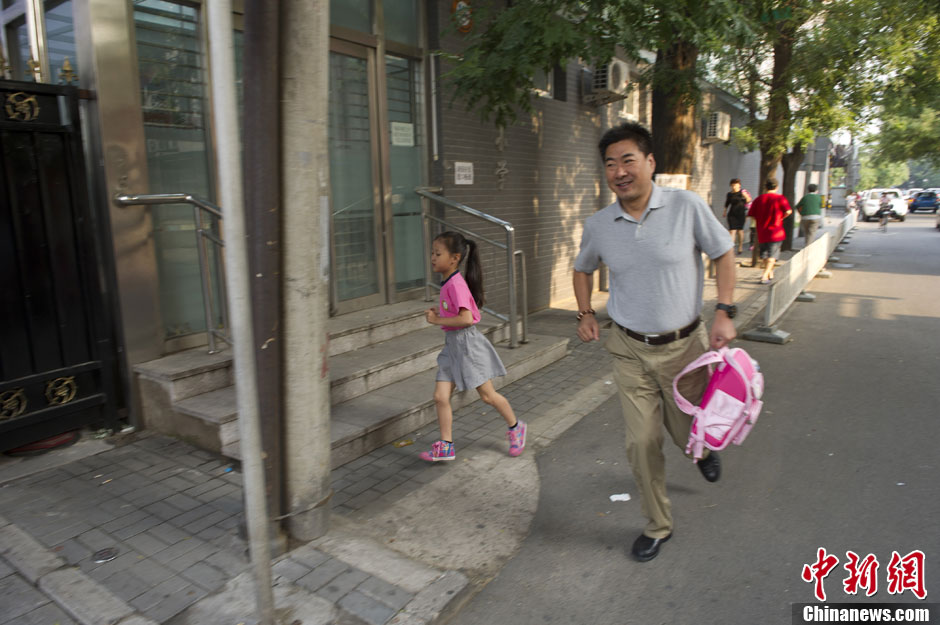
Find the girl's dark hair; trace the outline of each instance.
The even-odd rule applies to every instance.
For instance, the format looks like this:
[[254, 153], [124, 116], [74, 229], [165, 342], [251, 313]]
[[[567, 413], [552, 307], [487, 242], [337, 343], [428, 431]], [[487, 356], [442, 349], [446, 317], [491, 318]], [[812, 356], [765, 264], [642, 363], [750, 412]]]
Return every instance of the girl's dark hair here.
[[446, 231], [435, 237], [434, 241], [440, 241], [451, 254], [460, 256], [460, 261], [465, 264], [464, 276], [472, 296], [479, 307], [484, 305], [483, 273], [476, 242], [466, 238], [461, 233], [453, 231]]

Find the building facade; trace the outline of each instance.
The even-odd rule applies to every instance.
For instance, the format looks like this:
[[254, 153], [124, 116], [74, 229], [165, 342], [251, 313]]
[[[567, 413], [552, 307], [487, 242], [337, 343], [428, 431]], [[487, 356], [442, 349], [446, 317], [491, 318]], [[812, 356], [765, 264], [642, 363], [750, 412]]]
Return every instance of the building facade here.
[[[330, 308], [334, 316], [424, 297], [426, 255], [421, 211], [428, 210], [487, 239], [498, 239], [498, 231], [423, 198], [415, 190], [420, 187], [513, 224], [517, 247], [526, 254], [530, 312], [572, 298], [571, 273], [584, 219], [613, 200], [605, 182], [596, 143], [607, 128], [627, 119], [650, 124], [650, 95], [635, 85], [640, 67], [618, 61], [625, 74], [619, 98], [598, 100], [594, 69], [576, 61], [538, 78], [539, 89], [533, 95], [534, 112], [502, 131], [451, 101], [445, 66], [435, 51], [460, 51], [471, 24], [454, 24], [458, 8], [471, 3], [448, 0], [330, 0], [330, 58], [309, 60], [329, 66], [329, 188]], [[115, 366], [112, 409], [133, 420], [132, 366], [207, 343], [208, 333], [225, 325], [218, 224], [211, 215], [188, 204], [117, 205], [115, 195], [182, 194], [215, 203], [219, 195], [214, 124], [208, 72], [206, 5], [198, 0], [3, 0], [3, 78], [13, 82], [75, 86], [83, 145], [86, 193], [99, 242], [96, 267]], [[757, 156], [742, 154], [720, 137], [699, 143], [690, 185], [720, 214], [728, 179], [739, 176], [754, 194], [757, 184]], [[508, 267], [498, 249], [483, 247], [488, 295], [494, 309], [506, 308]], [[703, 121], [716, 111], [727, 114], [733, 127], [747, 122], [744, 111], [729, 95], [711, 89], [700, 107]], [[240, 93], [243, 8], [238, 0], [233, 3], [237, 88]]]

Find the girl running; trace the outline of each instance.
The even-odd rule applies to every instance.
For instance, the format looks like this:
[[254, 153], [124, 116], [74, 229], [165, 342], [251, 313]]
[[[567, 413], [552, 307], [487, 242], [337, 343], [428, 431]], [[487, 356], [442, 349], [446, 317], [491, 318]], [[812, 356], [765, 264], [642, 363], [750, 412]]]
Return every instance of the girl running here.
[[[453, 416], [450, 399], [455, 387], [459, 392], [474, 387], [484, 402], [496, 409], [508, 424], [509, 454], [514, 457], [521, 454], [525, 446], [526, 424], [517, 420], [507, 399], [494, 389], [491, 379], [507, 373], [493, 346], [474, 326], [481, 318], [479, 308], [483, 303], [482, 270], [476, 243], [457, 232], [448, 231], [437, 236], [432, 243], [431, 269], [443, 277], [438, 308], [430, 308], [425, 312], [428, 323], [441, 326], [445, 333], [445, 345], [438, 357], [438, 370], [434, 398], [442, 440], [433, 443], [431, 450], [420, 454], [421, 459], [433, 462], [455, 460], [455, 450], [452, 431]], [[458, 265], [465, 259], [466, 278], [458, 272]]]

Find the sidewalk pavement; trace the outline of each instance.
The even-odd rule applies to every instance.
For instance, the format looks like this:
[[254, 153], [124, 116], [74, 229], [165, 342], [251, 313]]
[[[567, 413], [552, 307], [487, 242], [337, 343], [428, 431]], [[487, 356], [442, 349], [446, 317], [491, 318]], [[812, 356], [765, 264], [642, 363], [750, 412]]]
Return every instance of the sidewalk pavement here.
[[[540, 480], [534, 455], [614, 394], [609, 357], [601, 342], [583, 344], [574, 336], [576, 303], [572, 301], [530, 316], [529, 332], [571, 338], [566, 357], [502, 389], [520, 419], [528, 423], [527, 452], [517, 458], [508, 457], [504, 423], [496, 411], [478, 400], [455, 412], [456, 462], [430, 465], [417, 458], [437, 437], [436, 424], [428, 426], [332, 471], [332, 528], [326, 536], [278, 557], [273, 567], [279, 624], [415, 625], [435, 622], [443, 613], [454, 611], [494, 576], [524, 541], [538, 502]], [[241, 471], [227, 460], [165, 436], [143, 432], [97, 440], [87, 437], [75, 446], [36, 457], [0, 459], [0, 625], [99, 624], [144, 625], [230, 625], [255, 623], [254, 593], [244, 537], [239, 535], [243, 509]], [[738, 334], [761, 310], [767, 294], [747, 256], [737, 270]], [[710, 323], [716, 296], [714, 281], [706, 279], [704, 317]], [[605, 292], [592, 299], [600, 320], [608, 327]]]

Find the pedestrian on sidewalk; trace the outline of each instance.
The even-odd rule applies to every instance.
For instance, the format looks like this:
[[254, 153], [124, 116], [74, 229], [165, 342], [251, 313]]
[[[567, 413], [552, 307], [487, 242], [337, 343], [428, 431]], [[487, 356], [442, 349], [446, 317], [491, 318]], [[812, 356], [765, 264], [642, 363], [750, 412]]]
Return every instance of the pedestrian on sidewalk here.
[[[422, 459], [433, 462], [455, 460], [455, 448], [452, 430], [453, 414], [450, 399], [455, 388], [459, 391], [475, 388], [483, 401], [496, 409], [508, 424], [509, 455], [515, 457], [521, 454], [525, 446], [526, 424], [516, 418], [508, 400], [494, 389], [491, 378], [507, 375], [506, 370], [492, 344], [475, 326], [481, 319], [479, 308], [484, 303], [483, 274], [476, 243], [458, 232], [448, 231], [437, 236], [432, 243], [431, 269], [443, 277], [438, 308], [428, 308], [425, 315], [428, 323], [441, 326], [445, 334], [445, 345], [438, 357], [438, 370], [434, 397], [441, 437], [430, 450], [419, 454]], [[466, 279], [458, 270], [460, 263], [465, 260]]]
[[740, 179], [734, 178], [730, 182], [731, 191], [727, 193], [723, 215], [727, 220], [728, 228], [732, 235], [737, 254], [743, 253], [744, 230], [748, 205], [752, 199], [748, 191], [742, 188]]
[[823, 200], [822, 196], [816, 193], [818, 186], [815, 184], [808, 184], [808, 193], [801, 198], [796, 207], [797, 210], [801, 216], [801, 222], [807, 246], [813, 242], [816, 233], [822, 221], [822, 206]]
[[[614, 372], [626, 425], [626, 449], [640, 495], [647, 526], [632, 545], [632, 555], [641, 562], [653, 559], [674, 531], [671, 504], [666, 493], [663, 426], [679, 448], [686, 448], [692, 419], [675, 405], [672, 381], [683, 368], [711, 347], [717, 350], [735, 338], [733, 295], [735, 262], [731, 236], [701, 198], [690, 191], [659, 187], [652, 182], [655, 165], [650, 132], [640, 124], [626, 123], [608, 130], [598, 143], [608, 185], [618, 199], [586, 220], [573, 274], [574, 291], [579, 305], [577, 335], [583, 341], [600, 340], [599, 327], [590, 304], [594, 272], [602, 261], [610, 271], [608, 312], [615, 324], [604, 345], [613, 356]], [[700, 315], [703, 302], [704, 270], [702, 251], [715, 261], [719, 302], [710, 334], [706, 334]], [[680, 392], [698, 404], [707, 384], [707, 371], [703, 367], [681, 379]], [[719, 454], [712, 452], [696, 464], [708, 482], [720, 479]]]
[[761, 194], [752, 203], [747, 215], [754, 218], [757, 230], [758, 242], [760, 249], [760, 255], [763, 260], [763, 269], [760, 279], [761, 284], [769, 284], [774, 276], [774, 266], [780, 254], [782, 243], [786, 237], [784, 226], [784, 219], [792, 214], [792, 210], [786, 198], [777, 191], [778, 185], [776, 178], [770, 176], [765, 182], [765, 193]]

